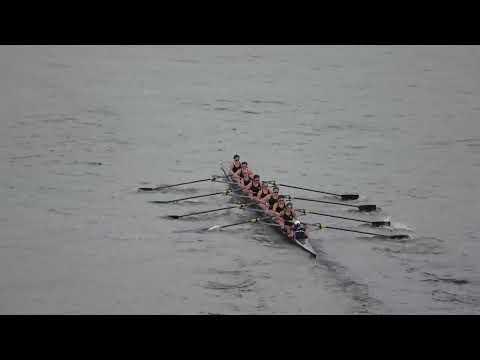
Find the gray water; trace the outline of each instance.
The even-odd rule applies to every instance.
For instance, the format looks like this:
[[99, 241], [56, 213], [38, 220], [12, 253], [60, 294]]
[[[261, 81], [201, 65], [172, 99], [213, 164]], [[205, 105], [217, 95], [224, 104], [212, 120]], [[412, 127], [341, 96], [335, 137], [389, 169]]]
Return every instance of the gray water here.
[[[478, 217], [480, 210], [480, 46], [0, 46], [0, 314], [450, 314], [480, 314], [480, 228]], [[164, 200], [225, 190], [225, 185], [207, 181], [156, 193], [137, 193], [137, 187], [182, 182], [220, 174], [219, 162], [231, 159], [235, 152], [265, 179], [339, 193], [361, 193], [359, 204], [374, 203], [382, 209], [371, 215], [335, 205], [296, 201], [294, 206], [365, 219], [392, 219], [394, 231], [410, 233], [411, 239], [397, 240], [332, 230], [312, 231], [310, 240], [319, 253], [316, 261], [268, 227], [253, 223], [206, 234], [195, 230], [207, 226], [232, 223], [252, 216], [240, 209], [169, 221], [164, 216], [231, 205], [229, 196], [210, 197], [168, 205], [150, 204], [147, 200]], [[309, 216], [304, 220], [365, 230], [375, 230], [352, 221]], [[284, 188], [287, 193], [324, 200], [332, 197]]]

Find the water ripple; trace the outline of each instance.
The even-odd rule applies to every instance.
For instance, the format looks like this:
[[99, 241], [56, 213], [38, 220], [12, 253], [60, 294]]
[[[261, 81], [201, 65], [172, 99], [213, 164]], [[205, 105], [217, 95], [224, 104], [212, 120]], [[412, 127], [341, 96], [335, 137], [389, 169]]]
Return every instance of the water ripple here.
[[236, 283], [228, 283], [213, 281], [208, 281], [203, 287], [207, 289], [216, 290], [223, 290], [242, 289], [249, 288], [253, 287], [256, 283], [255, 280], [251, 279], [247, 279]]

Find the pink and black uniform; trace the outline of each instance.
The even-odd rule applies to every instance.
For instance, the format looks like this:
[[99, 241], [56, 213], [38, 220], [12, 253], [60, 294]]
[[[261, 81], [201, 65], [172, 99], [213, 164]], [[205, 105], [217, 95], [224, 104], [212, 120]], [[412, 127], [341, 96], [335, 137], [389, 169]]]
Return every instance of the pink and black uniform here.
[[271, 190], [268, 188], [268, 184], [266, 182], [262, 182], [262, 186], [261, 189], [258, 194], [257, 197], [258, 200], [265, 201], [267, 197], [271, 194]]
[[269, 197], [267, 201], [268, 209], [268, 210], [272, 211], [274, 206], [278, 201], [279, 197], [278, 192], [279, 194], [279, 190], [278, 187], [274, 187], [273, 190], [272, 194]]
[[241, 156], [237, 155], [238, 154], [234, 155], [233, 160], [234, 160], [232, 164], [230, 169], [233, 174], [237, 173], [241, 168], [240, 157]]
[[252, 181], [252, 179], [247, 171], [241, 178], [241, 184], [245, 187], [249, 185]]
[[254, 175], [253, 180], [247, 187], [247, 189], [251, 192], [254, 197], [256, 197], [258, 193], [261, 189], [260, 179], [259, 175]]
[[244, 177], [247, 172], [251, 178], [253, 175], [252, 171], [248, 168], [248, 163], [245, 161], [244, 160], [241, 164], [241, 169], [235, 174], [242, 178]]

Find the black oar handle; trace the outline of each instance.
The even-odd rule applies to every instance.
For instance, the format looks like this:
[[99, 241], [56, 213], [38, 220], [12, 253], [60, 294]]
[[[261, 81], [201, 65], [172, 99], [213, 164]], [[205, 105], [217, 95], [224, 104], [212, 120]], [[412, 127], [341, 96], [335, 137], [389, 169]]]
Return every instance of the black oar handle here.
[[278, 185], [286, 187], [292, 188], [309, 191], [314, 192], [327, 194], [336, 196], [340, 196], [342, 195], [323, 191], [321, 191], [312, 189], [301, 187], [284, 184], [279, 183]]

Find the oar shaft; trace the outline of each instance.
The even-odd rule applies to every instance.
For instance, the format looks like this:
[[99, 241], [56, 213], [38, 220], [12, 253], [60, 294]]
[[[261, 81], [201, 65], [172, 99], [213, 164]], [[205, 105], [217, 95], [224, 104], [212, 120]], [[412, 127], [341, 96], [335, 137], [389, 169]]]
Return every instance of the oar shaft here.
[[389, 236], [387, 235], [376, 233], [366, 232], [362, 231], [349, 229], [337, 227], [329, 226], [324, 226], [325, 228], [332, 229], [340, 230], [345, 231], [358, 233], [371, 235], [380, 236]]
[[214, 193], [194, 196], [183, 198], [178, 199], [163, 201], [149, 201], [152, 203], [172, 203], [180, 201], [198, 198], [212, 196], [222, 194], [226, 194], [226, 192], [218, 192]]
[[234, 184], [236, 183], [228, 177], [222, 176], [217, 176], [214, 181], [219, 181], [219, 179], [222, 179], [222, 181], [227, 183]]
[[342, 217], [342, 216], [328, 214], [312, 211], [306, 211], [306, 213], [312, 214], [329, 217], [344, 219], [349, 220], [360, 222], [368, 223], [372, 223], [372, 222], [365, 220], [358, 219], [346, 217]]
[[232, 206], [221, 208], [209, 210], [196, 212], [188, 213], [183, 215], [179, 215], [178, 218], [179, 218], [196, 215], [209, 213], [219, 211], [231, 209], [241, 207], [238, 205], [234, 206]]
[[151, 188], [153, 187], [143, 187], [139, 188], [139, 190], [148, 191], [154, 191], [166, 189], [177, 186], [184, 185], [193, 184], [205, 181], [214, 181], [212, 180], [216, 177], [210, 177], [212, 178], [196, 180], [183, 182], [183, 183], [174, 184], [170, 185], [158, 186]]
[[281, 184], [277, 184], [284, 187], [286, 187], [303, 190], [319, 193], [327, 194], [331, 195], [340, 196], [342, 195], [338, 194], [322, 191], [312, 189], [301, 187], [284, 184], [279, 183]]
[[162, 186], [156, 187], [153, 189], [158, 190], [159, 190], [173, 187], [190, 184], [202, 182], [208, 181], [212, 181], [212, 178], [205, 178], [207, 179], [203, 179], [192, 181], [175, 184]]
[[265, 220], [266, 219], [270, 217], [263, 217], [261, 218], [254, 218], [247, 221], [244, 221], [231, 224], [220, 226], [219, 229], [230, 227], [234, 226], [239, 225], [250, 223], [255, 223], [259, 221]]
[[221, 225], [223, 226], [218, 227], [218, 229], [224, 229], [222, 228], [232, 227], [238, 225], [246, 224], [251, 222], [251, 220], [247, 221], [239, 222], [235, 223], [226, 225]]
[[332, 202], [323, 200], [310, 199], [301, 197], [296, 197], [296, 196], [292, 198], [295, 199], [307, 201], [317, 202], [322, 203], [326, 203], [345, 206], [351, 207], [355, 207], [358, 208], [358, 206], [349, 204], [340, 203], [336, 202]]

